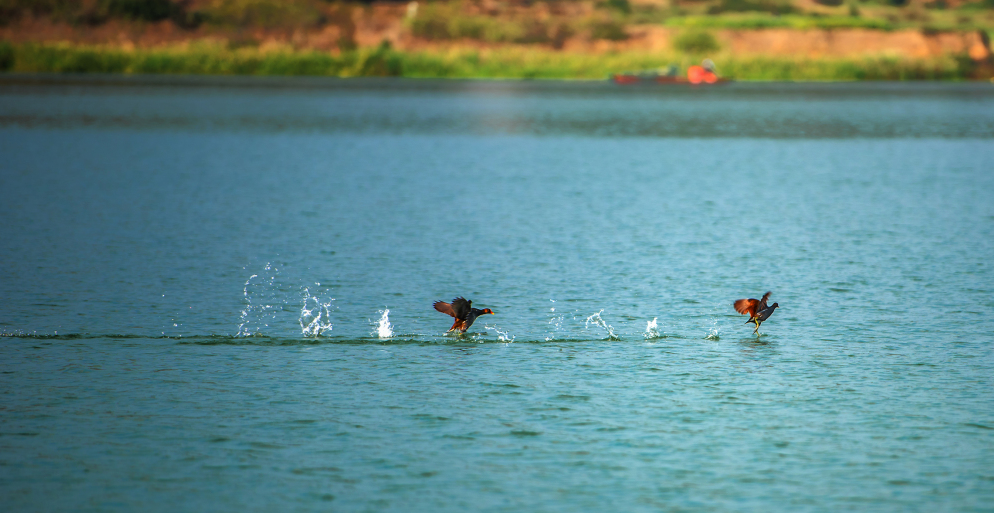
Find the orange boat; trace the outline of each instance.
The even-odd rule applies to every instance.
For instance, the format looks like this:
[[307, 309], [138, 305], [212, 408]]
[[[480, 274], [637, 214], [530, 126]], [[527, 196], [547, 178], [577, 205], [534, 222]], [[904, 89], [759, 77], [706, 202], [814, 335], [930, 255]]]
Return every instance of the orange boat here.
[[679, 69], [673, 65], [669, 66], [664, 72], [653, 70], [638, 72], [628, 72], [611, 75], [611, 80], [618, 84], [631, 84], [648, 83], [671, 84], [713, 84], [729, 82], [731, 80], [717, 76], [714, 70], [714, 63], [706, 59], [702, 65], [696, 65], [688, 68], [686, 76], [679, 76]]
[[624, 85], [635, 84], [647, 84], [651, 83], [666, 84], [700, 84], [707, 85], [725, 83], [730, 82], [730, 79], [719, 77], [711, 81], [693, 82], [685, 77], [672, 77], [660, 75], [654, 76], [642, 74], [626, 73], [615, 74], [610, 77], [613, 82]]

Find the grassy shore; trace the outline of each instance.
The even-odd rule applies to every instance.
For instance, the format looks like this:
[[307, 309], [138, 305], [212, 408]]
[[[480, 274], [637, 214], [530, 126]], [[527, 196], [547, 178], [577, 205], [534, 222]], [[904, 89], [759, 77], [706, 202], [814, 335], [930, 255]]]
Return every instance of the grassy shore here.
[[[682, 54], [669, 56], [646, 52], [624, 52], [600, 54], [570, 53], [532, 47], [506, 47], [490, 50], [455, 49], [441, 51], [399, 52], [386, 46], [338, 53], [252, 48], [235, 49], [204, 43], [157, 49], [138, 49], [60, 44], [12, 44], [0, 42], [0, 71], [27, 73], [81, 73], [321, 76], [351, 77], [362, 76], [395, 76], [429, 78], [502, 78], [603, 79], [614, 73], [657, 68], [673, 63], [686, 67], [700, 61], [701, 56]], [[845, 59], [745, 58], [719, 55], [713, 56], [721, 75], [736, 80], [830, 81], [867, 80], [964, 80], [977, 77], [976, 65], [967, 58], [912, 60], [891, 58]]]

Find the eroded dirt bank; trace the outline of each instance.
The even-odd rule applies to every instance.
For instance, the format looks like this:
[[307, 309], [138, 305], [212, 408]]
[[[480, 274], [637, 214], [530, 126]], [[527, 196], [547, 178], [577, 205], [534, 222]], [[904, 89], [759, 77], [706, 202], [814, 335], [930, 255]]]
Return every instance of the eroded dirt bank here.
[[[157, 23], [131, 23], [112, 21], [96, 27], [83, 27], [41, 19], [26, 18], [0, 29], [0, 39], [15, 43], [34, 42], [45, 43], [64, 42], [72, 44], [107, 45], [125, 48], [150, 48], [207, 41], [231, 45], [319, 50], [335, 53], [345, 46], [372, 47], [386, 41], [399, 50], [444, 50], [448, 48], [493, 48], [497, 46], [529, 46], [525, 45], [489, 43], [468, 39], [438, 41], [415, 37], [406, 22], [410, 12], [402, 5], [390, 4], [352, 10], [322, 26], [309, 29], [277, 30], [270, 29], [232, 30], [205, 27], [189, 30], [179, 28], [169, 21]], [[977, 61], [991, 59], [990, 43], [981, 31], [951, 32], [927, 32], [918, 30], [816, 29], [804, 30], [778, 28], [754, 30], [711, 30], [720, 48], [713, 53], [735, 56], [826, 58], [895, 57], [913, 59], [933, 58], [948, 55], [966, 55]], [[626, 27], [627, 40], [592, 39], [585, 34], [577, 34], [563, 39], [557, 48], [535, 45], [568, 52], [593, 52], [634, 51], [674, 53], [674, 39], [687, 30], [653, 25], [630, 25]]]

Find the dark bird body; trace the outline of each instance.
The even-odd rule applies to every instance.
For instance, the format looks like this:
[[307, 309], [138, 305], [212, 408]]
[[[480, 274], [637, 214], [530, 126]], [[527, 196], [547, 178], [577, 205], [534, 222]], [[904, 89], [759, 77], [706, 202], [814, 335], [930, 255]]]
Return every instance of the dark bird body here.
[[494, 312], [488, 308], [484, 309], [480, 309], [472, 308], [472, 301], [466, 299], [462, 297], [458, 297], [453, 300], [451, 304], [439, 301], [432, 304], [437, 311], [450, 315], [456, 319], [449, 331], [458, 331], [464, 334], [479, 316], [486, 314], [494, 315]]
[[739, 313], [749, 315], [750, 319], [746, 323], [753, 323], [756, 325], [754, 333], [758, 334], [758, 330], [762, 322], [766, 321], [774, 312], [779, 306], [777, 302], [767, 307], [767, 301], [771, 294], [770, 291], [763, 295], [762, 300], [752, 299], [740, 299], [734, 302], [733, 308]]

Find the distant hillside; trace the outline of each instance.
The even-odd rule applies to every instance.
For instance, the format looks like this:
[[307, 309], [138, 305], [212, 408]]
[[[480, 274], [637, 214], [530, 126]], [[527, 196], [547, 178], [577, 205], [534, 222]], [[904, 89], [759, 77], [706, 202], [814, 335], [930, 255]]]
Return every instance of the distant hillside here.
[[[994, 0], [874, 0], [605, 0], [513, 1], [479, 0], [351, 3], [315, 0], [0, 0], [0, 41], [6, 41], [8, 58], [0, 57], [0, 69], [43, 70], [52, 66], [24, 64], [36, 45], [128, 51], [177, 51], [182, 48], [211, 48], [210, 52], [273, 53], [324, 52], [337, 59], [355, 52], [372, 52], [385, 48], [396, 54], [463, 55], [525, 54], [570, 56], [572, 60], [586, 62], [582, 56], [637, 55], [631, 63], [691, 63], [709, 56], [719, 63], [750, 62], [765, 58], [787, 62], [895, 60], [918, 69], [954, 69], [959, 78], [985, 78], [991, 74], [990, 34], [994, 29]], [[586, 77], [595, 72], [587, 65], [581, 65], [569, 76]], [[21, 56], [15, 66], [14, 53]]]

